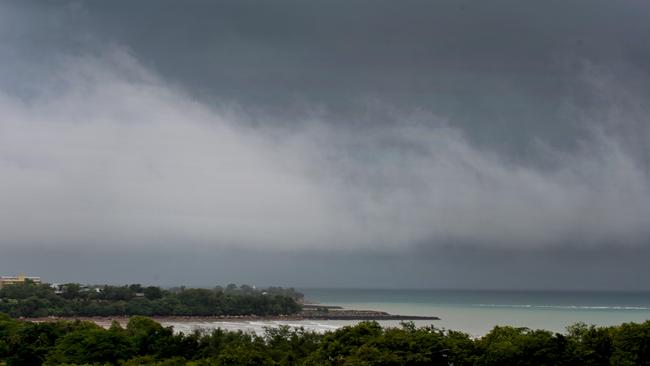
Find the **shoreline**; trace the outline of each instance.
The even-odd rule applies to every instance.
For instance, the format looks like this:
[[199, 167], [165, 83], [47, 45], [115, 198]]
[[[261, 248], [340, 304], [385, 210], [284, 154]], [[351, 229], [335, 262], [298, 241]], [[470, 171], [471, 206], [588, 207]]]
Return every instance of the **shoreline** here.
[[[337, 310], [326, 314], [322, 313], [307, 314], [303, 313], [292, 315], [262, 316], [251, 315], [229, 316], [145, 316], [163, 325], [171, 323], [220, 322], [238, 322], [261, 321], [297, 321], [320, 320], [339, 320], [362, 321], [401, 320], [405, 321], [426, 320], [440, 320], [440, 317], [428, 316], [418, 316], [396, 315], [375, 311]], [[45, 322], [68, 321], [87, 321], [92, 322], [104, 328], [109, 328], [113, 322], [118, 322], [123, 328], [127, 325], [130, 318], [139, 315], [131, 315], [127, 316], [81, 316], [59, 317], [55, 316], [31, 318], [18, 318], [21, 320], [38, 323]]]

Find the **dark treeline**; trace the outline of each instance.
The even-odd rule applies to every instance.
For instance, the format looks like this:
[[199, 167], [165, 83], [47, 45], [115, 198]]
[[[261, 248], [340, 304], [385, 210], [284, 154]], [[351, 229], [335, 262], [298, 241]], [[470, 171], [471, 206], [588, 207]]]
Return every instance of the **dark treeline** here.
[[270, 328], [261, 336], [246, 333], [217, 330], [208, 333], [178, 334], [146, 317], [132, 317], [125, 329], [114, 322], [110, 329], [104, 329], [90, 322], [66, 321], [35, 323], [18, 320], [0, 314], [0, 366], [4, 362], [7, 366], [30, 365], [207, 365], [480, 365], [646, 365], [650, 363], [650, 320], [642, 324], [629, 323], [612, 327], [597, 327], [580, 324], [570, 327], [566, 334], [556, 334], [547, 331], [508, 327], [496, 327], [488, 334], [476, 340], [461, 332], [439, 330], [433, 327], [416, 328], [412, 323], [404, 323], [401, 328], [382, 328], [375, 322], [365, 322], [323, 334], [285, 327]]
[[299, 302], [303, 295], [291, 289], [273, 287], [263, 290], [258, 290], [246, 285], [238, 287], [232, 283], [225, 288], [217, 287], [213, 289], [190, 289], [182, 287], [166, 290], [154, 286], [144, 287], [140, 285], [110, 286], [83, 286], [75, 283], [58, 286], [43, 284], [25, 283], [27, 284], [5, 286], [0, 289], [0, 312], [8, 314], [13, 317], [76, 316], [108, 316], [131, 315], [158, 316], [193, 316], [270, 315], [295, 314], [301, 310]]

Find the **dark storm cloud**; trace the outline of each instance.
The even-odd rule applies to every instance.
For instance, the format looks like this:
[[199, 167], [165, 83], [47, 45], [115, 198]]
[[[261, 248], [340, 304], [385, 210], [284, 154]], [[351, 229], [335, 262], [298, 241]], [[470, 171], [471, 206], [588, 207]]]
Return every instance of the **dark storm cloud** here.
[[465, 127], [471, 138], [494, 145], [515, 146], [520, 152], [533, 136], [551, 139], [561, 145], [570, 144], [573, 133], [570, 117], [560, 115], [569, 97], [592, 104], [583, 94], [589, 88], [579, 87], [584, 60], [615, 69], [618, 77], [636, 81], [641, 75], [646, 82], [643, 92], [648, 93], [648, 67], [650, 63], [649, 28], [650, 5], [641, 1], [552, 1], [541, 3], [499, 0], [492, 2], [460, 1], [342, 1], [309, 3], [297, 1], [260, 2], [204, 2], [191, 7], [175, 2], [114, 5], [100, 2], [88, 4], [87, 13], [102, 36], [130, 46], [138, 56], [167, 76], [190, 86], [200, 93], [241, 102], [248, 109], [262, 108], [265, 120], [269, 113], [292, 117], [292, 113], [300, 113], [305, 104], [324, 107], [339, 123], [376, 124], [383, 119], [377, 116], [370, 121], [360, 118], [366, 103], [386, 103], [407, 108], [423, 108], [439, 115], [453, 116], [455, 124]]
[[[338, 259], [342, 278], [360, 276], [359, 285], [366, 285], [382, 267], [411, 268], [399, 281], [450, 275], [454, 271], [442, 258], [455, 259], [454, 248], [464, 253], [453, 261], [471, 267], [456, 285], [468, 286], [487, 270], [495, 280], [505, 256], [517, 254], [525, 264], [544, 252], [549, 266], [561, 252], [576, 260], [593, 249], [598, 263], [619, 249], [631, 264], [650, 239], [650, 129], [648, 121], [650, 90], [649, 4], [639, 1], [462, 2], [245, 2], [81, 2], [16, 2], [0, 5], [0, 115], [0, 181], [2, 252], [76, 250], [92, 262], [84, 250], [112, 248], [104, 256], [120, 256], [131, 246], [134, 263], [144, 259], [151, 248], [181, 259], [184, 250], [226, 253], [226, 257], [243, 259], [255, 250], [277, 254], [249, 255], [266, 279], [271, 266], [263, 266], [264, 258], [279, 262], [290, 251], [297, 264], [349, 254], [349, 260]], [[613, 277], [630, 287], [638, 287], [629, 274]], [[312, 284], [328, 276], [324, 266], [313, 275]], [[541, 264], [527, 278], [542, 274]], [[561, 274], [566, 264], [555, 266]]]
[[[650, 15], [650, 5], [642, 1], [549, 1], [540, 3], [500, 0], [489, 2], [463, 1], [393, 1], [279, 2], [265, 3], [249, 1], [227, 2], [196, 1], [190, 5], [173, 1], [108, 2], [94, 1], [37, 3], [13, 2], [3, 22], [14, 37], [11, 50], [23, 56], [5, 73], [15, 78], [17, 67], [25, 71], [19, 75], [20, 87], [25, 88], [26, 80], [41, 68], [24, 61], [44, 65], [59, 53], [76, 54], [102, 49], [108, 42], [127, 47], [145, 66], [161, 73], [166, 80], [182, 85], [194, 96], [210, 103], [228, 101], [238, 103], [261, 124], [299, 123], [315, 111], [331, 115], [333, 123], [365, 127], [396, 122], [380, 113], [366, 115], [376, 105], [425, 110], [451, 119], [472, 141], [519, 156], [534, 158], [528, 145], [538, 137], [550, 141], [556, 149], [571, 149], [580, 130], [572, 105], [590, 109], [599, 104], [582, 78], [585, 70], [596, 64], [645, 96], [650, 95], [648, 74], [650, 29], [645, 21]], [[38, 91], [38, 81], [31, 88]]]

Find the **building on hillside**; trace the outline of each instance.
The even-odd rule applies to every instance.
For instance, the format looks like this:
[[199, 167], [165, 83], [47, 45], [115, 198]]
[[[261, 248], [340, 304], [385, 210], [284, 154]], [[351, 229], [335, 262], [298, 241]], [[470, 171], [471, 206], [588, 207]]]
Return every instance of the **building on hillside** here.
[[25, 276], [24, 274], [20, 274], [16, 276], [0, 276], [0, 288], [4, 287], [2, 286], [17, 284], [22, 284], [26, 282], [26, 281], [30, 281], [36, 283], [41, 283], [41, 278], [39, 277], [35, 277]]

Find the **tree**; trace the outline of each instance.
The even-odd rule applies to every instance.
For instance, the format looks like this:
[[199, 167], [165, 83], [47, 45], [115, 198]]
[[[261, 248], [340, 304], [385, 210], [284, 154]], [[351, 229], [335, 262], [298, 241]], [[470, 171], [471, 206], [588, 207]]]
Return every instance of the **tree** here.
[[148, 286], [150, 287], [146, 287], [143, 291], [145, 297], [150, 300], [154, 300], [159, 299], [163, 297], [163, 293], [161, 289], [158, 287], [152, 286]]
[[127, 360], [133, 358], [136, 354], [136, 348], [132, 341], [124, 332], [99, 329], [75, 331], [63, 336], [54, 349], [48, 356], [45, 363], [47, 365], [56, 365], [64, 363], [80, 364], [99, 363], [105, 363], [116, 364], [121, 360]]

